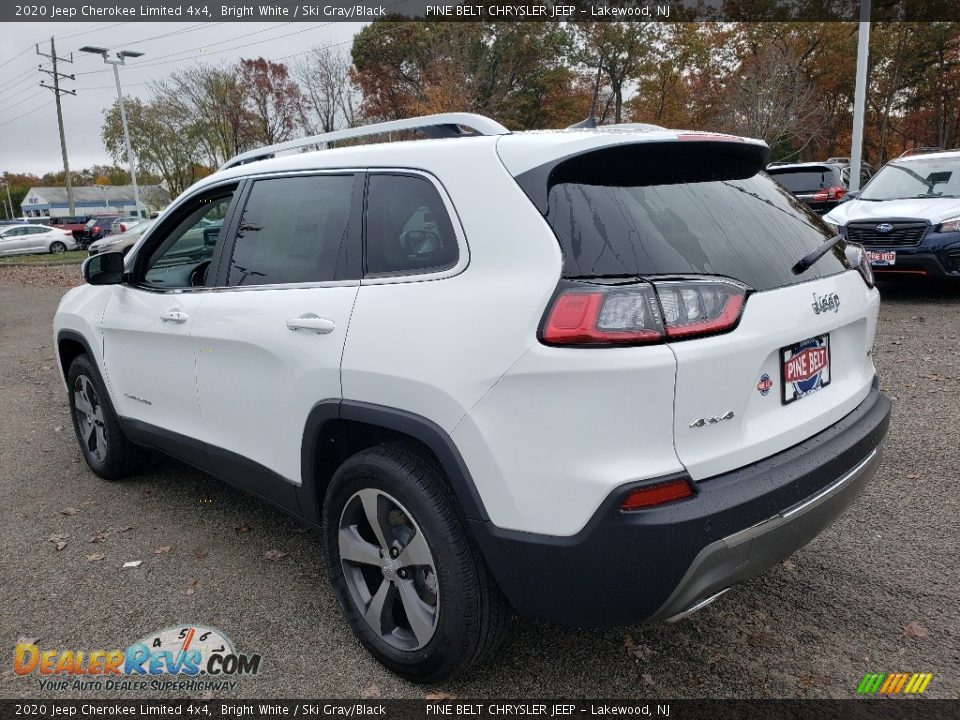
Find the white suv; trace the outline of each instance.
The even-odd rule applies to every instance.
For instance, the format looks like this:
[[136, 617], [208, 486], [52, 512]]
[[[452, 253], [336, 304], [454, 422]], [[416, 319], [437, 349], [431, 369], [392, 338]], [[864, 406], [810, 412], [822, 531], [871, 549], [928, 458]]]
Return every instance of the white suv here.
[[[474, 665], [496, 645], [510, 613], [579, 626], [615, 625], [685, 616], [739, 581], [756, 575], [809, 541], [855, 499], [875, 468], [890, 406], [878, 388], [871, 353], [880, 299], [860, 248], [847, 244], [763, 173], [769, 151], [761, 141], [640, 126], [513, 134], [487, 117], [453, 114], [380, 124], [274, 146], [240, 156], [184, 193], [126, 256], [106, 252], [85, 261], [86, 285], [67, 292], [55, 317], [55, 341], [82, 452], [94, 473], [113, 480], [139, 469], [144, 447], [169, 453], [258, 495], [323, 531], [332, 583], [346, 618], [365, 647], [383, 664], [413, 681], [435, 681]], [[432, 139], [277, 154], [367, 134], [417, 129]]]

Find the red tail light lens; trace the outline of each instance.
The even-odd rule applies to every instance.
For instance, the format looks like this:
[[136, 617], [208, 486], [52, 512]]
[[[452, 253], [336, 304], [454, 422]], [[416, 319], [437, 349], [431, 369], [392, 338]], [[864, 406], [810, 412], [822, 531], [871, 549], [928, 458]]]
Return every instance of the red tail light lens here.
[[547, 313], [541, 334], [542, 342], [552, 345], [638, 345], [685, 339], [726, 332], [737, 326], [750, 288], [731, 280], [707, 278], [664, 280], [612, 286], [591, 283], [571, 282], [561, 289]]
[[841, 186], [833, 186], [828, 188], [822, 189], [814, 194], [812, 200], [816, 202], [839, 200], [845, 196], [846, 192], [845, 188]]
[[620, 506], [622, 510], [629, 511], [643, 509], [692, 497], [694, 493], [692, 486], [684, 477], [672, 480], [634, 489], [625, 496]]
[[92, 229], [92, 233], [95, 234], [99, 233], [100, 231], [100, 227], [98, 226], [94, 226]]
[[648, 283], [625, 288], [604, 288], [600, 286], [588, 286], [592, 289], [572, 288], [564, 291], [557, 297], [550, 311], [543, 329], [543, 340], [550, 344], [640, 344], [662, 341], [663, 333], [659, 311], [653, 289]]

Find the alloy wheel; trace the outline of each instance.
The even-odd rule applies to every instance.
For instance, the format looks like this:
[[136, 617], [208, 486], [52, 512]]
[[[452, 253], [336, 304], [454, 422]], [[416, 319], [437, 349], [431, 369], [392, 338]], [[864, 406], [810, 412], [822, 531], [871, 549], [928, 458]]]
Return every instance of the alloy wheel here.
[[76, 379], [74, 386], [74, 412], [80, 432], [81, 444], [89, 454], [99, 463], [104, 463], [107, 451], [107, 443], [105, 433], [103, 408], [99, 400], [95, 387], [89, 377], [81, 374]]
[[369, 626], [385, 643], [398, 650], [411, 651], [424, 647], [435, 634], [439, 617], [439, 591], [437, 574], [432, 552], [414, 517], [395, 498], [380, 489], [366, 488], [352, 495], [342, 510], [338, 531], [339, 560], [351, 598]]

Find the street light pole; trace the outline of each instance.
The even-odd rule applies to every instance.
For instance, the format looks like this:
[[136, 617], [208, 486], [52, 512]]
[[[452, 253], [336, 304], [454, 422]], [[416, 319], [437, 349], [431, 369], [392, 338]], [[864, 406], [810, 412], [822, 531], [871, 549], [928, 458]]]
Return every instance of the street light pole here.
[[858, 46], [856, 66], [852, 139], [850, 176], [848, 189], [852, 192], [860, 191], [860, 171], [861, 171], [866, 90], [869, 50], [870, 20], [871, 0], [860, 0], [860, 19], [858, 33]]
[[99, 54], [103, 57], [105, 63], [113, 66], [123, 133], [129, 172], [133, 189], [137, 218], [142, 217], [138, 185], [136, 179], [134, 158], [131, 146], [130, 138], [125, 110], [125, 105], [120, 82], [118, 66], [125, 65], [126, 57], [140, 57], [144, 53], [127, 50], [121, 50], [116, 53], [117, 60], [110, 60], [108, 49], [90, 46], [81, 47], [81, 51]]

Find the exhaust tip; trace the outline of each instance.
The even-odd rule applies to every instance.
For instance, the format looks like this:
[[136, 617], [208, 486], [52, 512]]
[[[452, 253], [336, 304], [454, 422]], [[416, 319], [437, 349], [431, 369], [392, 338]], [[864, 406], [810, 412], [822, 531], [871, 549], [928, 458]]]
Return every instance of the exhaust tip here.
[[676, 614], [665, 619], [664, 621], [671, 624], [683, 619], [701, 610], [714, 602], [718, 598], [731, 588], [725, 588], [718, 592], [699, 600], [684, 610]]

